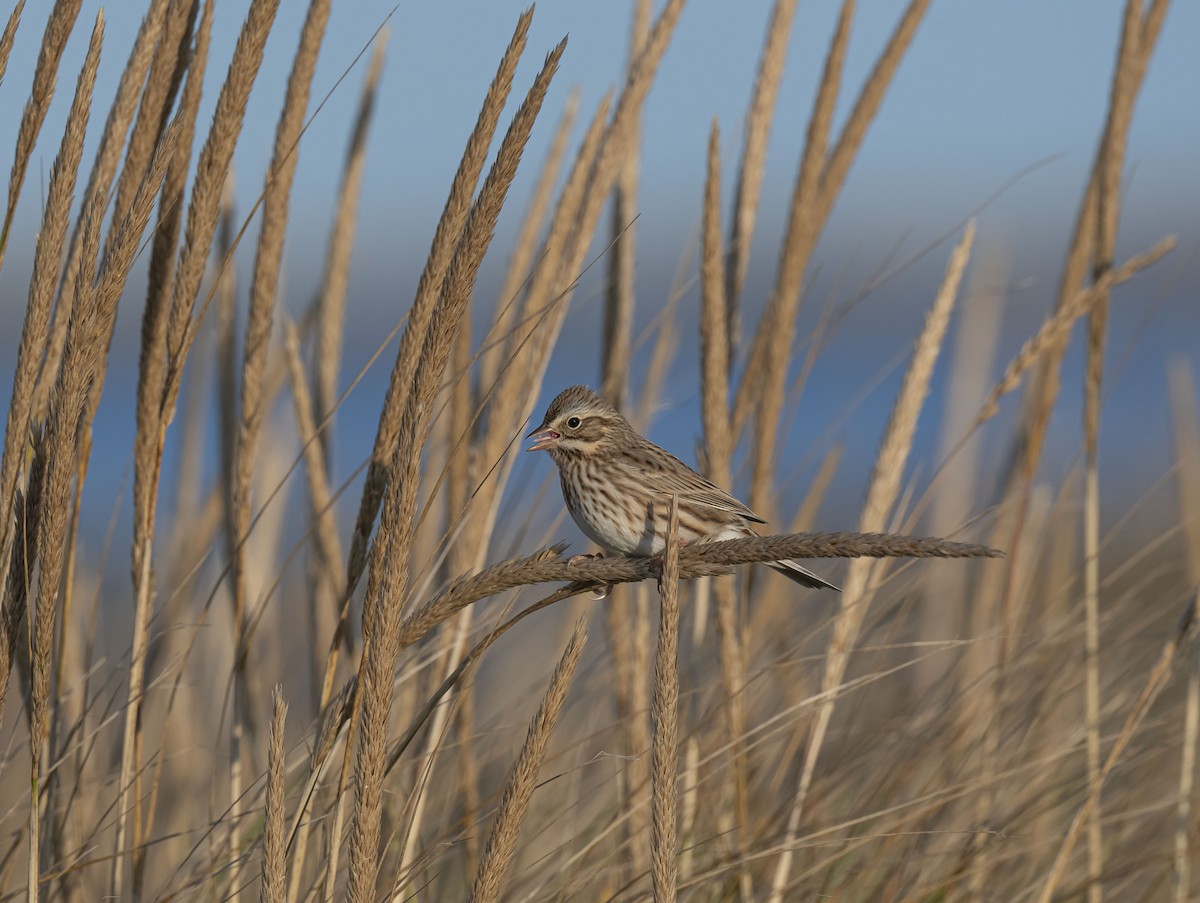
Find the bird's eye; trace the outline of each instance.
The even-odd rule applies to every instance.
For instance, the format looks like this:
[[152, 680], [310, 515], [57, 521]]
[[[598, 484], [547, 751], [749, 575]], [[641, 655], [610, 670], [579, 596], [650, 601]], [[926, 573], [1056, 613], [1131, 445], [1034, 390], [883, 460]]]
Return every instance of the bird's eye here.
[[566, 426], [570, 429], [578, 429], [581, 425], [581, 418], [574, 416], [569, 418], [566, 422]]

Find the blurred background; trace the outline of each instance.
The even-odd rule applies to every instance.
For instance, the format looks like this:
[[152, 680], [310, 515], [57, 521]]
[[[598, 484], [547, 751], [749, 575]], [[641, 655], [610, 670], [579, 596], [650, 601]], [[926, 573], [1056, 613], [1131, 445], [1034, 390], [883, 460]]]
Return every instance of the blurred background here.
[[[844, 444], [844, 457], [822, 516], [822, 527], [851, 527], [905, 359], [955, 239], [968, 216], [978, 217], [976, 253], [989, 255], [1001, 367], [1049, 310], [1104, 116], [1123, 12], [1119, 0], [955, 2], [934, 3], [868, 133], [813, 260], [798, 334], [802, 343], [823, 313], [838, 312], [791, 421], [781, 467], [796, 498], [831, 445]], [[342, 385], [348, 384], [407, 310], [453, 173], [494, 67], [523, 5], [516, 2], [336, 3], [314, 84], [314, 119], [301, 144], [280, 304], [296, 317], [318, 288], [333, 202], [370, 43], [386, 31], [387, 55], [369, 147], [350, 286]], [[1108, 513], [1124, 511], [1169, 464], [1165, 367], [1174, 358], [1196, 359], [1200, 341], [1200, 177], [1195, 166], [1200, 146], [1200, 68], [1195, 51], [1200, 4], [1173, 4], [1137, 104], [1129, 152], [1117, 257], [1123, 258], [1171, 232], [1179, 238], [1177, 251], [1114, 295], [1102, 443]], [[742, 124], [771, 7], [767, 0], [691, 0], [645, 106], [636, 241], [636, 334], [645, 334], [668, 295], [678, 293], [678, 351], [649, 434], [690, 461], [698, 429], [695, 260], [706, 138], [713, 117], [721, 124], [726, 204], [742, 145]], [[480, 336], [537, 168], [572, 89], [581, 95], [572, 147], [601, 94], [621, 84], [628, 53], [629, 10], [618, 4], [548, 2], [539, 5], [516, 83], [518, 98], [547, 51], [566, 33], [571, 39], [477, 288], [476, 331]], [[770, 287], [804, 132], [838, 5], [822, 2], [800, 4], [770, 142], [763, 197], [744, 299], [747, 331]], [[0, 318], [0, 391], [8, 392], [45, 181], [90, 27], [100, 3], [87, 0], [64, 59], [58, 94], [41, 138], [4, 272]], [[101, 442], [83, 509], [97, 530], [126, 495], [144, 264], [135, 268], [117, 326], [113, 367], [97, 427]], [[275, 123], [305, 4], [283, 3], [235, 156], [238, 216], [246, 216], [269, 163]], [[603, 261], [584, 276], [547, 379], [543, 403], [565, 384], [598, 381]], [[369, 450], [393, 351], [388, 350], [350, 395], [338, 417], [336, 473], [349, 475]], [[838, 116], [843, 117], [904, 5], [896, 0], [873, 0], [856, 13]], [[1044, 465], [1047, 479], [1060, 478], [1078, 454], [1082, 353], [1075, 342]], [[30, 81], [45, 9], [31, 4], [0, 93], [0, 121], [16, 123]], [[111, 98], [141, 16], [141, 4], [107, 4], [107, 34], [96, 95], [101, 110]], [[221, 3], [216, 11], [209, 83], [199, 120], [208, 121], [244, 12], [242, 3]], [[928, 406], [939, 411], [954, 350], [954, 330]], [[242, 287], [252, 262], [256, 218], [237, 256]], [[918, 460], [936, 448], [936, 424], [924, 423], [917, 438]], [[642, 353], [631, 376], [635, 395], [648, 354]], [[95, 115], [84, 157], [89, 160], [100, 129]], [[290, 410], [283, 404], [279, 428], [291, 429]]]

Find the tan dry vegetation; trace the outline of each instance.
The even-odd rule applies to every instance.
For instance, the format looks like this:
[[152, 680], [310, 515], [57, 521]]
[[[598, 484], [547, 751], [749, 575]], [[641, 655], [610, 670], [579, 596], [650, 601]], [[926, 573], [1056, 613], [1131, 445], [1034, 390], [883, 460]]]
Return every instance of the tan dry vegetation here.
[[[280, 110], [271, 165], [238, 196], [228, 174], [279, 2], [253, 0], [226, 72], [208, 66], [213, 0], [150, 0], [109, 110], [93, 95], [105, 24], [97, 19], [51, 170], [36, 237], [0, 467], [0, 724], [0, 899], [232, 899], [257, 893], [263, 901], [418, 899], [890, 900], [1196, 900], [1200, 830], [1194, 796], [1200, 712], [1196, 519], [1173, 513], [1119, 564], [1098, 522], [1104, 487], [1096, 455], [1110, 294], [1171, 249], [1170, 238], [1125, 261], [1115, 257], [1126, 133], [1168, 4], [1128, 2], [1105, 122], [1054, 308], [995, 379], [986, 320], [967, 316], [960, 334], [985, 350], [955, 355], [942, 451], [914, 490], [914, 433], [956, 306], [979, 304], [985, 290], [958, 290], [977, 252], [971, 222], [948, 253], [869, 476], [857, 533], [796, 533], [666, 550], [662, 559], [570, 561], [537, 530], [537, 505], [503, 509], [520, 444], [591, 247], [607, 242], [602, 372], [595, 381], [632, 411], [650, 412], [671, 356], [674, 303], [697, 305], [703, 465], [723, 485], [746, 459], [750, 502], [778, 519], [779, 452], [806, 274], [832, 208], [928, 3], [909, 3], [836, 135], [832, 126], [856, 4], [843, 2], [813, 106], [781, 246], [752, 250], [776, 275], [758, 324], [743, 324], [742, 307], [766, 156], [795, 4], [776, 2], [731, 180], [721, 165], [737, 123], [713, 124], [707, 152], [697, 287], [664, 306], [641, 395], [631, 385], [641, 111], [684, 4], [635, 2], [625, 85], [598, 105], [572, 154], [575, 95], [564, 112], [542, 109], [568, 47], [527, 48], [531, 11], [521, 16], [483, 100], [411, 298], [384, 397], [371, 456], [356, 469], [333, 464], [339, 406], [363, 376], [340, 373], [357, 211], [384, 43], [366, 57], [320, 285], [309, 310], [285, 312], [279, 304], [290, 203], [330, 3], [311, 0]], [[130, 586], [107, 595], [79, 564], [82, 500], [116, 312], [134, 266], [148, 271], [135, 404], [132, 535], [113, 537], [114, 552], [129, 548]], [[10, 229], [43, 124], [81, 3], [58, 0], [48, 15], [25, 115], [8, 137], [15, 146], [0, 252], [27, 238]], [[1037, 482], [1048, 422], [1059, 401], [1066, 341], [1087, 318], [1083, 477], [1051, 493]], [[539, 169], [499, 298], [475, 298], [476, 281], [519, 166]], [[745, 575], [741, 565], [787, 557], [854, 558], [836, 602]], [[1192, 373], [1172, 372], [1177, 479], [1184, 512], [1200, 509], [1200, 456]], [[230, 265], [243, 234], [258, 234], [243, 341], [235, 334], [241, 295]], [[198, 453], [208, 367], [215, 370], [218, 435], [211, 467]], [[16, 90], [7, 59], [17, 33], [38, 26], [18, 1], [0, 38], [2, 90]], [[795, 520], [813, 517], [839, 463], [833, 451]], [[1013, 433], [993, 421], [1006, 396], [1029, 387]], [[1005, 474], [982, 472], [982, 438], [1011, 452]], [[281, 509], [296, 494], [305, 516], [299, 538], [282, 533]], [[955, 542], [882, 532], [917, 532], [927, 509]], [[98, 634], [97, 617], [122, 607], [123, 639]], [[536, 120], [561, 118], [546, 149], [529, 145]], [[531, 84], [516, 83], [517, 61], [548, 53]], [[265, 427], [284, 412], [295, 421], [295, 446]], [[202, 87], [219, 97], [211, 124], [196, 122]], [[104, 116], [95, 160], [83, 161], [83, 136]], [[922, 633], [947, 616], [957, 619], [950, 641]], [[478, 347], [471, 342], [471, 317], [490, 323]]]

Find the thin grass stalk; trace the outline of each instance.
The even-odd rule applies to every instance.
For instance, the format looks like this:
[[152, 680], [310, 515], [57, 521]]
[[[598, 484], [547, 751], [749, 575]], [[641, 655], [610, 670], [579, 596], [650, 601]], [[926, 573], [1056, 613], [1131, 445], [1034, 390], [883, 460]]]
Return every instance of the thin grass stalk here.
[[[910, 451], [918, 417], [927, 394], [933, 369], [937, 361], [974, 239], [975, 225], [970, 221], [959, 244], [953, 250], [941, 285], [917, 342], [881, 442], [860, 521], [860, 530], [881, 530], [895, 504]], [[849, 570], [829, 644], [822, 680], [822, 692], [828, 695], [819, 710], [806, 745], [799, 784], [789, 816], [786, 838], [774, 875], [771, 900], [779, 903], [788, 880], [798, 831], [816, 763], [828, 729], [836, 699], [833, 693], [842, 684], [851, 649], [856, 641], [870, 604], [871, 562], [854, 562]]]
[[[601, 356], [601, 394], [620, 410], [625, 407], [632, 354], [632, 335], [636, 238], [636, 225], [641, 119], [640, 112], [632, 118], [624, 145], [612, 198], [610, 225], [613, 245], [609, 254]], [[648, 35], [651, 7], [649, 0], [636, 0], [633, 9], [626, 77], [632, 73], [635, 62], [643, 49]]]
[[377, 38], [362, 86], [342, 173], [316, 312], [313, 391], [315, 421], [322, 427], [321, 437], [328, 476], [332, 476], [333, 445], [332, 438], [341, 358], [350, 263], [357, 229], [357, 214], [366, 157], [366, 144], [373, 118], [379, 82], [386, 53], [388, 35], [386, 31]]
[[[700, 348], [701, 357], [700, 380], [705, 472], [716, 485], [729, 486], [732, 482], [732, 439], [728, 403], [731, 358], [728, 293], [731, 289], [721, 234], [720, 139], [718, 124], [714, 118], [709, 134], [706, 181], [702, 217]], [[721, 676], [724, 692], [722, 703], [728, 730], [730, 785], [736, 819], [733, 841], [738, 860], [745, 850], [746, 834], [750, 826], [748, 775], [745, 751], [745, 666], [736, 596], [731, 580], [712, 581]], [[749, 184], [755, 177], [746, 170], [747, 161], [753, 162], [750, 136], [748, 132], [738, 191], [739, 202], [751, 200], [744, 192], [753, 192], [750, 216], [757, 201], [758, 186]], [[730, 248], [731, 266], [737, 265], [732, 258], [748, 249], [748, 234], [735, 223], [730, 229], [747, 239], [746, 249]], [[751, 894], [748, 871], [742, 871], [742, 895]], [[760, 82], [769, 77], [766, 71], [768, 50], [764, 50], [759, 78]], [[784, 12], [778, 3], [772, 20]]]
[[[153, 0], [143, 19], [119, 81], [117, 92], [109, 111], [83, 197], [102, 196], [107, 198], [117, 169], [127, 133], [133, 120], [149, 66], [164, 23], [168, 0]], [[80, 261], [82, 221], [78, 219], [70, 243], [66, 266], [59, 281], [58, 298], [35, 399], [34, 410], [40, 413], [47, 408], [49, 393], [54, 384], [64, 345], [67, 326], [75, 300], [74, 294]]]
[[115, 848], [110, 887], [117, 891], [124, 886], [126, 868], [136, 877], [139, 873], [140, 843], [129, 844], [131, 818], [133, 834], [140, 840], [142, 832], [140, 778], [142, 771], [140, 758], [144, 677], [150, 648], [149, 628], [153, 595], [152, 556], [166, 423], [160, 410], [166, 353], [167, 301], [182, 201], [211, 32], [212, 4], [206, 4], [195, 38], [195, 48], [189, 56], [189, 70], [177, 119], [179, 134], [167, 171], [151, 256], [147, 298], [143, 314], [138, 370], [133, 493], [134, 521], [131, 566], [135, 593], [128, 686], [121, 751]]
[[4, 29], [0, 36], [0, 85], [2, 85], [8, 61], [24, 8], [24, 0], [18, 0], [11, 12]]
[[545, 242], [548, 253], [542, 255], [531, 280], [523, 311], [531, 315], [531, 327], [514, 336], [507, 366], [494, 391], [488, 430], [480, 444], [480, 465], [494, 469], [495, 478], [484, 481], [476, 500], [478, 516], [471, 519], [484, 536], [490, 536], [496, 520], [499, 499], [518, 452], [513, 442], [513, 424], [528, 421], [537, 395], [528, 388], [540, 385], [569, 306], [577, 280], [616, 173], [615, 165], [630, 123], [643, 104], [684, 5], [684, 0], [668, 0], [652, 28], [644, 49], [630, 73], [608, 126], [601, 133], [599, 124], [609, 101], [603, 100], [577, 156], [575, 166], [563, 190]]
[[[17, 355], [7, 419], [2, 463], [0, 467], [0, 499], [12, 499], [23, 454], [28, 442], [34, 392], [42, 351], [46, 342], [55, 285], [72, 204], [84, 137], [90, 116], [91, 103], [103, 34], [103, 20], [101, 16], [94, 27], [85, 60], [77, 79], [75, 92], [58, 153], [51, 169], [44, 215], [36, 244], [27, 305]], [[4, 538], [0, 551], [6, 560], [11, 547], [9, 521], [5, 518], [3, 528]]]
[[[565, 39], [550, 54], [504, 138], [496, 159], [469, 217], [462, 244], [452, 264], [443, 291], [448, 300], [461, 293], [461, 310], [454, 315], [466, 320], [472, 288], [460, 277], [459, 254], [473, 245], [480, 254], [480, 233], [470, 231], [477, 217], [482, 217], [490, 242], [490, 233], [499, 210], [488, 207], [506, 196], [507, 186], [527, 140], [532, 121], [536, 116], [565, 47]], [[416, 855], [420, 829], [428, 798], [423, 783], [417, 790], [411, 804], [411, 816], [405, 828], [405, 840], [398, 874], [407, 874]], [[466, 651], [473, 615], [473, 611], [464, 611], [449, 630], [450, 636], [445, 646], [448, 650], [444, 667], [447, 674], [457, 667]], [[421, 772], [430, 773], [445, 731], [445, 723], [450, 713], [449, 705], [444, 704], [435, 711]], [[475, 559], [474, 563], [465, 555], [460, 564], [481, 566], [484, 549], [469, 547]]]
[[[1110, 274], [1118, 211], [1117, 191], [1127, 134], [1147, 63], [1154, 47], [1167, 4], [1157, 2], [1143, 17], [1140, 0], [1129, 0], [1125, 12], [1122, 44], [1115, 69], [1107, 118], [1064, 267], [1055, 308], [1058, 313], [1072, 300], [1089, 264], [1092, 268], [1094, 297], [1091, 309], [1106, 308], [1109, 290], [1103, 278]], [[1021, 530], [1033, 478], [1040, 460], [1051, 414], [1060, 389], [1062, 360], [1066, 350], [1066, 332], [1047, 348], [1046, 356], [1039, 363], [1009, 481], [1016, 493], [1016, 511], [1012, 523], [1013, 530]], [[1007, 581], [1001, 603], [1002, 637], [1009, 637], [1015, 600], [1015, 580]], [[1089, 873], [1095, 880], [1100, 872], [1101, 843], [1098, 825], [1089, 827]], [[1090, 348], [1094, 349], [1103, 333], [1103, 316], [1092, 319]], [[1004, 679], [1010, 647], [1004, 639], [1000, 644], [1000, 681]], [[1099, 727], [1093, 727], [1088, 753], [1090, 766], [1096, 767], [1095, 735]], [[1089, 378], [1099, 378], [1100, 361], [1089, 352]], [[1098, 901], [1100, 892], [1096, 880], [1090, 881], [1089, 900]], [[985, 857], [977, 872], [985, 882], [989, 865]], [[1008, 566], [1014, 570], [1021, 564], [1016, 554]], [[1099, 774], [1093, 771], [1091, 787], [1098, 787]], [[994, 768], [993, 757], [988, 757], [984, 767]], [[1098, 483], [1087, 492], [1098, 492]], [[1094, 673], [1088, 681], [1099, 680]], [[1090, 595], [1085, 604], [1093, 604]]]
[[677, 826], [678, 731], [679, 677], [678, 673], [679, 585], [678, 496], [671, 495], [666, 543], [663, 551], [659, 630], [654, 672], [652, 771], [652, 884], [655, 903], [671, 903], [675, 900], [678, 875]]
[[[323, 445], [315, 439], [318, 429], [314, 402], [301, 358], [299, 334], [291, 320], [284, 320], [284, 349], [291, 379], [296, 424], [307, 476], [310, 513], [313, 524], [312, 536], [314, 565], [311, 571], [315, 580], [308, 603], [310, 628], [313, 632], [312, 643], [314, 651], [328, 648], [333, 626], [330, 618], [320, 619], [318, 615], [322, 603], [328, 605], [340, 584], [340, 573], [343, 561], [341, 544], [338, 536], [332, 492], [327, 476], [328, 468]], [[320, 710], [322, 656], [312, 662], [311, 689], [316, 710]]]
[[[86, 400], [85, 368], [96, 364], [89, 341], [98, 317], [92, 309], [95, 288], [91, 278], [80, 289], [81, 298], [86, 298], [85, 310], [73, 320], [47, 422], [45, 495], [39, 519], [38, 546], [42, 560], [37, 599], [30, 625], [31, 649], [30, 711], [31, 793], [28, 835], [27, 894], [31, 903], [36, 903], [39, 891], [40, 859], [40, 826], [39, 802], [44, 774], [44, 746], [49, 724], [51, 655], [60, 584], [62, 579], [76, 452], [77, 424]], [[87, 219], [84, 250], [85, 272], [93, 274], [98, 251], [101, 209], [96, 202], [86, 204], [83, 214]]]
[[[230, 819], [236, 824], [241, 813], [242, 783], [242, 739], [248, 724], [249, 687], [247, 683], [246, 584], [244, 553], [250, 527], [250, 487], [261, 429], [267, 411], [264, 378], [269, 341], [272, 329], [291, 190], [298, 156], [297, 148], [309, 102], [311, 83], [330, 12], [330, 0], [311, 0], [288, 79], [283, 106], [276, 130], [272, 161], [263, 191], [262, 222], [252, 275], [241, 372], [240, 417], [235, 450], [227, 552], [230, 558], [235, 652], [232, 687], [230, 798], [233, 803]], [[238, 886], [240, 870], [235, 860], [229, 879], [232, 886]]]
[[[103, 381], [107, 350], [102, 340], [109, 332], [121, 293], [172, 152], [177, 131], [169, 129], [127, 217], [97, 278], [93, 278], [99, 247], [99, 218], [102, 214], [102, 199], [92, 198], [84, 208], [88, 221], [77, 295], [80, 303], [74, 311], [58, 382], [52, 401], [48, 443], [47, 502], [41, 525], [39, 546], [44, 552], [34, 633], [33, 732], [38, 749], [47, 733], [50, 695], [50, 658], [65, 555], [72, 479], [76, 468], [79, 419], [84, 412], [93, 381]], [[40, 756], [35, 754], [33, 787], [38, 788]], [[30, 894], [36, 894], [36, 866], [31, 867]], [[36, 791], [32, 809], [36, 815]], [[31, 850], [31, 863], [37, 853]]]
[[374, 898], [382, 798], [382, 784], [387, 725], [391, 707], [392, 677], [399, 650], [397, 639], [402, 595], [408, 580], [408, 554], [415, 530], [416, 488], [421, 451], [429, 432], [432, 403], [447, 364], [457, 328], [462, 328], [462, 313], [494, 231], [494, 227], [533, 123], [565, 47], [561, 42], [551, 53], [512, 122], [463, 230], [463, 237], [449, 267], [439, 303], [432, 313], [411, 397], [399, 425], [397, 445], [372, 554], [363, 619], [374, 627], [365, 638], [360, 687], [355, 703], [362, 725], [356, 776], [354, 825], [350, 837], [350, 899], [362, 903]]
[[740, 331], [739, 301], [746, 277], [765, 167], [767, 147], [786, 61], [797, 0], [775, 0], [767, 27], [749, 109], [746, 115], [745, 132], [734, 197], [728, 245], [728, 261], [725, 271], [725, 325], [727, 340], [726, 355], [731, 361], [738, 347]]
[[480, 356], [478, 370], [478, 404], [484, 404], [499, 375], [505, 354], [509, 347], [508, 336], [517, 328], [514, 324], [521, 307], [518, 297], [528, 284], [539, 232], [544, 224], [578, 110], [579, 91], [572, 89], [544, 161], [539, 168], [536, 183], [510, 255], [504, 279], [497, 297], [496, 313]]
[[[1200, 427], [1197, 423], [1197, 408], [1192, 370], [1185, 361], [1178, 361], [1171, 366], [1168, 373], [1171, 403], [1179, 503], [1185, 535], [1185, 555], [1187, 578], [1192, 586], [1200, 587], [1200, 518], [1186, 513], [1200, 510]], [[1176, 805], [1173, 858], [1173, 890], [1175, 903], [1183, 903], [1191, 896], [1193, 849], [1191, 840], [1193, 803], [1196, 781], [1197, 748], [1200, 743], [1200, 644], [1193, 641], [1188, 670], [1181, 749], [1180, 774]]]
[[169, 122], [169, 112], [173, 105], [187, 62], [197, 7], [191, 0], [173, 0], [168, 6], [161, 34], [152, 58], [136, 116], [122, 162], [120, 175], [117, 179], [109, 235], [102, 256], [106, 256], [115, 234], [115, 226], [120, 223], [126, 214], [163, 130]]
[[[351, 595], [366, 567], [368, 542], [390, 476], [388, 470], [397, 446], [402, 409], [411, 397], [415, 368], [428, 334], [428, 328], [454, 253], [461, 240], [471, 206], [471, 200], [501, 113], [510, 91], [517, 62], [524, 50], [532, 13], [530, 8], [520, 16], [512, 37], [494, 76], [456, 172], [421, 275], [391, 374], [364, 486], [348, 559], [346, 596]], [[364, 636], [369, 626], [364, 621]]]
[[[1085, 471], [1084, 524], [1085, 679], [1085, 714], [1087, 726], [1087, 772], [1089, 785], [1098, 782], [1101, 767], [1100, 630], [1100, 551], [1099, 547], [1100, 491], [1098, 450], [1101, 392], [1109, 299], [1107, 291], [1099, 296], [1089, 312], [1084, 408]], [[1131, 83], [1130, 70], [1140, 52], [1141, 24], [1141, 2], [1127, 4], [1111, 94], [1108, 139], [1104, 141], [1098, 162], [1096, 232], [1093, 272], [1097, 276], [1112, 268], [1119, 214], [1119, 193], [1127, 127], [1120, 124], [1131, 119], [1136, 86]], [[1088, 903], [1102, 903], [1104, 858], [1100, 803], [1087, 824]]]
[[562, 710], [571, 681], [582, 655], [586, 641], [586, 618], [581, 618], [577, 623], [566, 648], [556, 667], [545, 695], [530, 725], [526, 739], [510, 774], [498, 807], [498, 811], [468, 900], [472, 903], [490, 903], [500, 899], [505, 877], [511, 866], [522, 822], [533, 794], [549, 741]]
[[1087, 797], [1076, 811], [1064, 835], [1043, 885], [1036, 898], [1037, 903], [1051, 903], [1065, 872], [1068, 861], [1081, 832], [1092, 810], [1098, 805], [1101, 791], [1168, 679], [1177, 654], [1190, 637], [1193, 643], [1195, 627], [1200, 620], [1200, 592], [1189, 600], [1175, 628], [1167, 639], [1138, 696], [1128, 712], [1120, 731], [1114, 739], [1104, 763], [1097, 783], [1089, 785]]
[[261, 903], [282, 903], [285, 899], [286, 874], [285, 795], [285, 722], [288, 706], [284, 700], [281, 686], [277, 684], [272, 694], [273, 708], [268, 755], [268, 760], [260, 896]]
[[242, 26], [226, 78], [219, 95], [210, 130], [199, 155], [174, 284], [167, 333], [167, 362], [161, 406], [164, 423], [169, 424], [173, 419], [185, 361], [196, 334], [195, 303], [206, 266], [220, 208], [221, 198], [233, 153], [242, 127], [247, 101], [261, 64], [266, 41], [274, 22], [280, 0], [253, 0]]
[[[84, 412], [85, 423], [78, 441], [84, 451], [78, 456], [69, 545], [64, 576], [58, 642], [55, 657], [55, 671], [51, 683], [54, 700], [44, 756], [47, 762], [60, 761], [66, 754], [60, 749], [64, 729], [62, 721], [66, 714], [62, 696], [71, 603], [73, 597], [74, 577], [82, 492], [86, 471], [87, 451], [90, 447], [90, 412]], [[71, 128], [79, 129], [79, 142], [86, 127], [105, 30], [103, 12], [97, 14], [84, 64], [77, 81], [76, 91], [64, 141], [68, 140]], [[58, 805], [57, 799], [65, 769], [56, 769], [49, 771], [42, 793], [42, 810], [49, 823], [49, 845], [43, 847], [42, 871], [49, 871], [55, 855], [62, 853], [66, 823], [66, 811]], [[52, 293], [53, 271], [57, 269], [58, 255], [65, 232], [67, 209], [60, 211], [64, 219], [58, 232], [54, 263], [47, 262], [47, 272], [43, 274], [44, 303], [48, 305]], [[25, 388], [32, 389], [34, 370], [31, 366]], [[71, 199], [69, 194], [59, 199], [68, 209]], [[77, 169], [79, 157], [76, 153], [73, 166]], [[20, 413], [27, 418], [29, 412], [26, 408]], [[45, 338], [43, 319], [41, 339]], [[73, 172], [70, 179], [73, 188], [74, 176]]]
[[[3, 265], [11, 227], [31, 156], [55, 90], [60, 60], [77, 18], [83, 0], [57, 0], [49, 15], [40, 48], [31, 91], [21, 118], [10, 176], [5, 214], [0, 230], [0, 269]], [[5, 38], [11, 46], [12, 37], [6, 27]], [[10, 27], [15, 30], [15, 23], [10, 16]]]
[[[826, 58], [823, 72], [808, 125], [805, 147], [797, 170], [775, 283], [759, 324], [745, 373], [739, 386], [733, 413], [756, 409], [757, 422], [749, 503], [771, 521], [773, 511], [763, 507], [769, 500], [777, 436], [787, 376], [787, 368], [806, 268], [822, 224], [817, 214], [819, 188], [855, 7], [854, 0], [844, 0]], [[734, 422], [734, 435], [740, 434], [741, 424]]]
[[39, 425], [29, 434], [30, 453], [24, 490], [16, 489], [13, 496], [14, 537], [11, 566], [8, 571], [8, 582], [5, 588], [4, 604], [0, 609], [0, 717], [3, 715], [9, 680], [15, 655], [20, 650], [21, 626], [26, 613], [32, 575], [38, 559], [42, 497], [46, 467], [46, 435], [43, 427]]
[[518, 324], [504, 350], [495, 381], [490, 384], [490, 403], [486, 428], [477, 443], [473, 517], [465, 520], [460, 542], [485, 552], [483, 539], [492, 535], [500, 497], [513, 461], [510, 449], [514, 439], [512, 425], [528, 418], [533, 402], [524, 397], [528, 391], [517, 387], [530, 385], [528, 367], [534, 366], [538, 352], [535, 335], [538, 330], [556, 329], [561, 326], [557, 307], [548, 307], [549, 288], [562, 265], [571, 229], [578, 217], [589, 174], [602, 139], [610, 98], [606, 95], [600, 102], [586, 131], [565, 184], [561, 192], [520, 310], [515, 318]]

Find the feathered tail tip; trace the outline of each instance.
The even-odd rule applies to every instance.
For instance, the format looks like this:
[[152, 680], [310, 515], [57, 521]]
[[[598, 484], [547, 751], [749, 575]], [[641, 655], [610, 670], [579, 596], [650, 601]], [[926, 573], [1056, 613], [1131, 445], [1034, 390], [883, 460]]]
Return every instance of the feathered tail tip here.
[[793, 560], [781, 560], [774, 562], [768, 562], [768, 566], [797, 583], [808, 588], [819, 589], [827, 588], [840, 592], [840, 588], [816, 575]]

